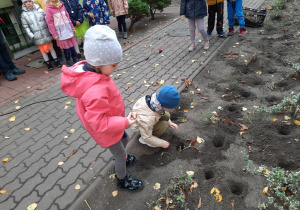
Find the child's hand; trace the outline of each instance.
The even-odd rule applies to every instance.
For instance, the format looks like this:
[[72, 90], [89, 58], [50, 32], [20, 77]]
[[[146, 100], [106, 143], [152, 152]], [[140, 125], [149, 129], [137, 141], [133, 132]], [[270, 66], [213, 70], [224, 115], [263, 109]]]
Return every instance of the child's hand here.
[[54, 36], [53, 38], [54, 40], [58, 40], [60, 38], [58, 36]]
[[163, 141], [162, 147], [164, 148], [168, 148], [170, 144], [170, 143], [164, 140]]
[[95, 17], [93, 13], [90, 13], [90, 17], [93, 19]]
[[76, 26], [80, 26], [82, 24], [78, 21], [76, 21]]
[[183, 22], [184, 20], [184, 15], [180, 15], [182, 16], [180, 17]]
[[176, 124], [171, 122], [169, 125], [172, 129], [176, 129], [177, 130], [178, 129], [178, 125]]
[[73, 32], [74, 36], [76, 34], [76, 30], [74, 28]]
[[128, 116], [127, 117], [129, 124], [129, 126], [133, 125], [136, 121], [136, 115], [134, 119], [134, 117], [131, 112], [130, 112]]

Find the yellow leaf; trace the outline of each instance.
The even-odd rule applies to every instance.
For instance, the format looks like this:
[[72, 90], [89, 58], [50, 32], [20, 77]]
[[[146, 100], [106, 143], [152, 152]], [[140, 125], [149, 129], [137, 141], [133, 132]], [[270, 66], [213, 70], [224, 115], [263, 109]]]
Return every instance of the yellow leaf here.
[[275, 122], [279, 120], [277, 118], [273, 118], [273, 122]]
[[122, 72], [122, 74], [126, 74], [126, 72]]
[[266, 171], [264, 173], [267, 175], [269, 172], [269, 170], [267, 169], [263, 169]]
[[260, 75], [262, 74], [262, 71], [257, 71], [256, 73]]
[[185, 108], [184, 112], [188, 112], [187, 108], [186, 110]]
[[118, 191], [113, 191], [112, 193], [113, 197], [116, 197], [118, 195]]
[[21, 108], [21, 106], [17, 106], [15, 107], [17, 110]]
[[268, 187], [266, 187], [263, 189], [263, 193], [266, 194], [268, 193]]
[[59, 166], [63, 165], [65, 163], [63, 162], [59, 162], [58, 165]]
[[35, 203], [32, 204], [27, 207], [27, 210], [35, 210], [37, 208], [37, 204]]
[[294, 80], [298, 80], [296, 78], [292, 78]]
[[194, 172], [192, 171], [186, 171], [186, 174], [192, 176], [194, 175]]
[[150, 87], [150, 85], [149, 84], [145, 84], [145, 87]]
[[127, 58], [128, 62], [130, 59], [131, 58]]
[[199, 64], [204, 65], [204, 63], [202, 62]]
[[159, 84], [162, 85], [164, 84], [164, 80], [161, 80]]
[[110, 175], [109, 178], [109, 179], [113, 179], [114, 180], [116, 176], [116, 173], [114, 173]]
[[32, 130], [30, 129], [32, 128], [26, 128], [23, 130], [28, 131]]
[[300, 121], [299, 120], [295, 120], [294, 123], [299, 126], [300, 126]]
[[259, 107], [257, 106], [253, 106], [254, 109], [257, 109]]
[[65, 106], [64, 109], [68, 109], [69, 106]]
[[157, 206], [156, 207], [155, 205], [154, 210], [161, 210], [161, 208]]
[[129, 36], [132, 37], [132, 35]]
[[173, 203], [173, 200], [169, 198], [166, 199], [166, 204], [169, 205], [167, 204]]
[[147, 32], [151, 33], [153, 31], [150, 30]]
[[190, 188], [190, 192], [192, 192], [192, 190], [197, 188], [198, 186], [197, 182], [193, 181], [193, 183]]
[[187, 119], [183, 119], [182, 122], [183, 123], [187, 122], [189, 120]]
[[70, 132], [70, 133], [74, 133], [75, 131], [75, 129], [71, 129]]
[[68, 137], [69, 136], [64, 136], [64, 139], [67, 139]]
[[27, 89], [30, 89], [32, 87], [28, 86]]
[[127, 83], [127, 86], [132, 86], [132, 83]]
[[79, 190], [80, 189], [80, 185], [78, 183], [75, 187], [76, 190]]
[[1, 161], [6, 162], [10, 159], [6, 158], [5, 158]]
[[5, 136], [4, 139], [9, 139], [9, 137], [7, 136]]
[[0, 194], [5, 194], [6, 192], [6, 190], [0, 190]]
[[292, 118], [286, 115], [284, 117], [285, 120], [290, 120]]
[[159, 200], [165, 200], [166, 198], [167, 197], [163, 197], [159, 198]]
[[71, 104], [71, 101], [67, 101], [68, 102], [64, 103], [68, 105]]
[[48, 71], [44, 71], [45, 75], [46, 74], [50, 73]]
[[134, 99], [131, 99], [130, 101], [131, 103], [134, 102]]
[[213, 194], [215, 190], [215, 188], [213, 187], [210, 192], [210, 194]]
[[222, 201], [222, 195], [220, 194], [218, 194], [216, 198], [217, 201], [220, 202]]
[[243, 112], [244, 111], [247, 111], [247, 108], [246, 107], [242, 107]]
[[239, 132], [240, 136], [242, 136], [244, 132], [240, 132], [240, 134]]
[[16, 117], [15, 116], [11, 116], [13, 117], [9, 118], [10, 123], [11, 122], [15, 121]]
[[236, 48], [236, 46], [233, 46], [233, 48]]
[[160, 189], [160, 183], [154, 183], [156, 184], [152, 187], [156, 190]]
[[204, 139], [198, 136], [197, 137], [197, 142], [200, 143], [204, 143], [206, 141]]
[[196, 105], [196, 102], [192, 102], [191, 104], [192, 106]]
[[16, 100], [15, 103], [18, 103], [19, 101], [20, 100]]

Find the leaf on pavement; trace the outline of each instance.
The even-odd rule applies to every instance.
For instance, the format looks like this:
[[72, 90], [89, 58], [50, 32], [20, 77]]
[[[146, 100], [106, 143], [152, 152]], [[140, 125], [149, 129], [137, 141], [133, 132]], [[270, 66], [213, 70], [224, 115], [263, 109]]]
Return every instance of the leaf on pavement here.
[[16, 117], [15, 116], [11, 116], [13, 117], [9, 118], [10, 123], [11, 122], [15, 121]]
[[77, 151], [75, 148], [69, 155], [64, 158], [67, 158], [75, 154]]
[[118, 195], [118, 191], [117, 190], [112, 192], [113, 197], [116, 197]]
[[71, 101], [67, 101], [68, 102], [64, 103], [68, 105], [71, 104]]
[[156, 184], [152, 187], [156, 190], [160, 189], [160, 183], [154, 183]]
[[15, 107], [17, 110], [21, 108], [21, 106], [17, 106]]
[[26, 128], [23, 130], [28, 131], [32, 130], [30, 129], [32, 128]]
[[10, 159], [6, 158], [5, 158], [1, 161], [6, 162]]
[[188, 110], [186, 109], [184, 109], [184, 112], [188, 112]]
[[70, 132], [70, 133], [74, 133], [75, 131], [75, 129], [71, 129]]
[[70, 106], [65, 106], [64, 109], [68, 109], [69, 107]]
[[63, 162], [59, 162], [58, 165], [59, 166], [63, 165], [65, 163]]
[[27, 210], [35, 210], [37, 208], [37, 204], [35, 203], [33, 203], [27, 207]]
[[284, 117], [285, 120], [290, 120], [292, 118], [286, 115]]
[[189, 120], [188, 119], [184, 119], [180, 122], [185, 123]]
[[16, 100], [15, 103], [18, 103], [19, 101], [20, 100]]
[[114, 180], [116, 176], [116, 173], [114, 173], [110, 175], [109, 178], [109, 179], [113, 179]]
[[6, 190], [0, 190], [0, 194], [5, 194], [6, 192]]
[[130, 101], [131, 103], [134, 102], [134, 99], [131, 99]]
[[76, 190], [80, 190], [80, 185], [78, 183], [75, 187]]

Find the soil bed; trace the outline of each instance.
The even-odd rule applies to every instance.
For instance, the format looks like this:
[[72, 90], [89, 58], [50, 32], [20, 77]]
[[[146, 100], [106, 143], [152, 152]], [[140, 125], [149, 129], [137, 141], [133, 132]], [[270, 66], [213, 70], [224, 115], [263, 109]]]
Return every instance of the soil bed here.
[[[290, 171], [300, 171], [300, 127], [294, 123], [295, 117], [289, 113], [266, 115], [258, 111], [259, 107], [264, 107], [267, 111], [272, 106], [281, 102], [284, 97], [290, 97], [291, 92], [300, 93], [299, 79], [300, 75], [290, 74], [291, 66], [287, 64], [287, 60], [295, 64], [300, 62], [299, 35], [300, 21], [292, 21], [299, 19], [300, 1], [288, 1], [284, 10], [284, 17], [272, 22], [270, 31], [265, 28], [250, 29], [245, 37], [239, 38], [236, 34], [227, 41], [221, 50], [193, 81], [192, 85], [182, 91], [180, 107], [172, 113], [172, 119], [181, 128], [177, 131], [169, 131], [162, 137], [172, 143], [168, 149], [152, 148], [138, 144], [129, 152], [134, 155], [136, 151], [143, 151], [143, 155], [138, 157], [138, 162], [128, 170], [137, 178], [141, 178], [146, 185], [143, 190], [135, 194], [119, 192], [116, 198], [112, 196], [112, 192], [117, 189], [114, 181], [105, 176], [105, 181], [88, 200], [92, 209], [152, 209], [160, 204], [161, 209], [197, 209], [200, 195], [202, 204], [201, 209], [213, 210], [238, 209], [257, 209], [259, 204], [268, 201], [268, 196], [263, 193], [263, 188], [269, 185], [264, 174], [256, 171], [263, 164], [267, 170], [271, 170], [276, 167], [280, 167]], [[186, 171], [194, 171], [193, 179], [199, 186], [191, 192], [188, 187], [184, 190], [186, 197], [185, 202], [181, 203], [182, 190], [173, 185], [180, 180], [180, 173], [185, 175]], [[242, 151], [246, 154], [252, 162], [249, 172], [242, 169], [248, 164], [243, 160]], [[219, 203], [211, 193], [213, 187], [219, 190], [223, 198]], [[206, 141], [192, 145], [190, 139], [194, 140], [198, 136]], [[160, 183], [160, 189], [156, 190], [153, 187], [155, 183]], [[200, 88], [201, 94], [192, 94], [191, 91], [196, 91]], [[169, 195], [173, 203], [167, 204], [166, 200]], [[213, 110], [217, 113], [213, 116], [220, 121], [211, 118]], [[274, 2], [266, 1], [263, 8]], [[79, 209], [88, 209], [84, 203]], [[278, 205], [283, 205], [282, 201], [276, 199]], [[291, 119], [284, 119], [287, 115]], [[170, 196], [176, 194], [175, 198]]]

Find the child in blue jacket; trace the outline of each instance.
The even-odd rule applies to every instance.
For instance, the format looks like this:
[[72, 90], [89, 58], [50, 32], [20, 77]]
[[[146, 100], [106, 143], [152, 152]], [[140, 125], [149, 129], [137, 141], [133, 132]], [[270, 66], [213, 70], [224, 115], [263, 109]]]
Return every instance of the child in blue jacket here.
[[109, 14], [107, 6], [104, 0], [83, 0], [83, 4], [84, 14], [89, 20], [90, 26], [99, 25], [106, 25], [110, 24], [109, 18]]

